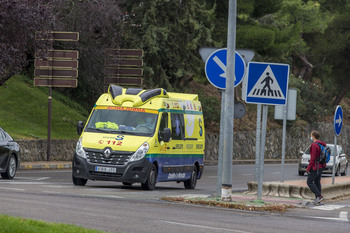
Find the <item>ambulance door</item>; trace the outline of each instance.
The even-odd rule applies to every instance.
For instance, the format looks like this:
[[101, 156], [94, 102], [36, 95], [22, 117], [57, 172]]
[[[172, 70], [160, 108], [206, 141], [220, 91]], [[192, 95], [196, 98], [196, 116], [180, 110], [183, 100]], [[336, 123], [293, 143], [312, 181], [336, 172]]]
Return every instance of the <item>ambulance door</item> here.
[[185, 135], [184, 122], [184, 114], [180, 113], [170, 113], [170, 118], [172, 135], [172, 139], [169, 144], [170, 148], [170, 152], [171, 154], [169, 157], [171, 165], [170, 172], [169, 177], [168, 175], [169, 180], [182, 180], [185, 178], [184, 167], [184, 157], [186, 156], [185, 149], [184, 139]]

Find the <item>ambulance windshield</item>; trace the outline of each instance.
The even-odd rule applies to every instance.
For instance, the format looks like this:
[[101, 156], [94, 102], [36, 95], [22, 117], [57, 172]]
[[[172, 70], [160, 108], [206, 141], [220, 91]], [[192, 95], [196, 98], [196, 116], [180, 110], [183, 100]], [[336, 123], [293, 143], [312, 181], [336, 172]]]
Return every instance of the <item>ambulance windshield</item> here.
[[115, 107], [95, 107], [85, 130], [86, 132], [109, 133], [122, 133], [134, 135], [145, 136], [152, 136], [155, 131], [156, 122], [157, 122], [158, 111], [152, 110], [148, 110], [135, 108]]

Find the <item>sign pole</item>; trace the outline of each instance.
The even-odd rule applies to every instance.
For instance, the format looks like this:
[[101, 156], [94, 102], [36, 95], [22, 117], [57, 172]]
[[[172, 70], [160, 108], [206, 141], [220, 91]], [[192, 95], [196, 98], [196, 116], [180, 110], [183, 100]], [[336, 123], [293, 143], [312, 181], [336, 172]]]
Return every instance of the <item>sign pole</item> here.
[[281, 178], [281, 182], [284, 182], [284, 172], [285, 158], [285, 154], [286, 142], [285, 144], [286, 130], [287, 114], [287, 106], [283, 106], [283, 127], [282, 144], [282, 160], [281, 164], [282, 170]]
[[234, 121], [234, 102], [235, 60], [236, 29], [236, 10], [237, 0], [229, 0], [228, 25], [227, 53], [226, 81], [225, 98], [225, 104], [224, 108], [225, 116], [225, 120], [223, 151], [223, 165], [221, 197], [222, 201], [231, 201], [232, 187], [232, 167], [233, 145], [233, 137], [234, 129], [233, 131]]
[[257, 198], [258, 200], [262, 200], [262, 193], [263, 183], [264, 165], [265, 146], [266, 138], [267, 119], [268, 111], [268, 105], [263, 105], [262, 124], [261, 144], [260, 154], [259, 171], [258, 187]]
[[217, 196], [220, 197], [221, 195], [222, 176], [223, 160], [223, 153], [224, 129], [224, 112], [225, 100], [224, 89], [222, 89], [221, 91], [220, 89], [221, 97], [221, 110], [220, 127], [219, 146], [218, 162], [217, 171]]
[[259, 169], [260, 144], [261, 126], [261, 118], [262, 106], [261, 104], [257, 104], [257, 121], [256, 138], [256, 151], [255, 172], [255, 181], [258, 182], [259, 174]]
[[337, 147], [337, 135], [335, 135], [334, 138], [334, 143], [333, 158], [333, 162], [332, 177], [332, 184], [336, 183], [335, 182], [335, 172], [336, 166], [335, 168], [336, 163]]
[[334, 116], [334, 130], [335, 134], [334, 141], [333, 160], [332, 179], [332, 184], [334, 184], [335, 178], [336, 163], [337, 151], [337, 136], [339, 136], [342, 128], [343, 116], [343, 114], [341, 106], [338, 105], [336, 108]]
[[47, 161], [50, 161], [51, 147], [51, 120], [52, 104], [52, 88], [50, 85], [49, 89], [48, 106], [48, 131], [47, 148]]

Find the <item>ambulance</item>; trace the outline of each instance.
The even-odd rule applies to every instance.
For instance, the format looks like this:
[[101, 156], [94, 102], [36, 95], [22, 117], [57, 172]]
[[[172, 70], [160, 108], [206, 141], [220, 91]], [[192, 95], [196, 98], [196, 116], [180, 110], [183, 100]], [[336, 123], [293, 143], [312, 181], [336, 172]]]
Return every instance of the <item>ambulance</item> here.
[[144, 190], [153, 190], [158, 182], [174, 181], [183, 182], [186, 189], [194, 189], [203, 172], [203, 161], [205, 146], [205, 133], [202, 109], [201, 105], [196, 94], [171, 93], [161, 88], [148, 90], [144, 90], [136, 88], [125, 88], [115, 85], [110, 85], [107, 93], [102, 94], [97, 101], [85, 125], [82, 121], [78, 122], [77, 131], [80, 137], [77, 143], [73, 159], [72, 174], [73, 184], [84, 187], [88, 180], [100, 180], [121, 182], [125, 185], [131, 185], [139, 182]]

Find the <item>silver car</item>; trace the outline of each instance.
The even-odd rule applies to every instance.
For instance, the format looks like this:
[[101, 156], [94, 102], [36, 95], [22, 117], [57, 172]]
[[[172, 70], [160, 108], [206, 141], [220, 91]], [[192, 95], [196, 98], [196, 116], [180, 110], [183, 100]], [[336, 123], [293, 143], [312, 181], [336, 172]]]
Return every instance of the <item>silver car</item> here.
[[[346, 156], [347, 155], [343, 153], [343, 150], [341, 146], [337, 144], [337, 151], [335, 167], [336, 168], [335, 173], [336, 177], [340, 175], [345, 176], [347, 175], [348, 161]], [[301, 151], [300, 152], [302, 155], [300, 159], [299, 158], [299, 163], [298, 172], [300, 176], [303, 176], [309, 163], [310, 157], [309, 147], [305, 152]], [[323, 172], [323, 174], [332, 174], [333, 164], [333, 162], [334, 144], [327, 144], [327, 146], [331, 148], [332, 154], [329, 161], [326, 166], [326, 167]]]

